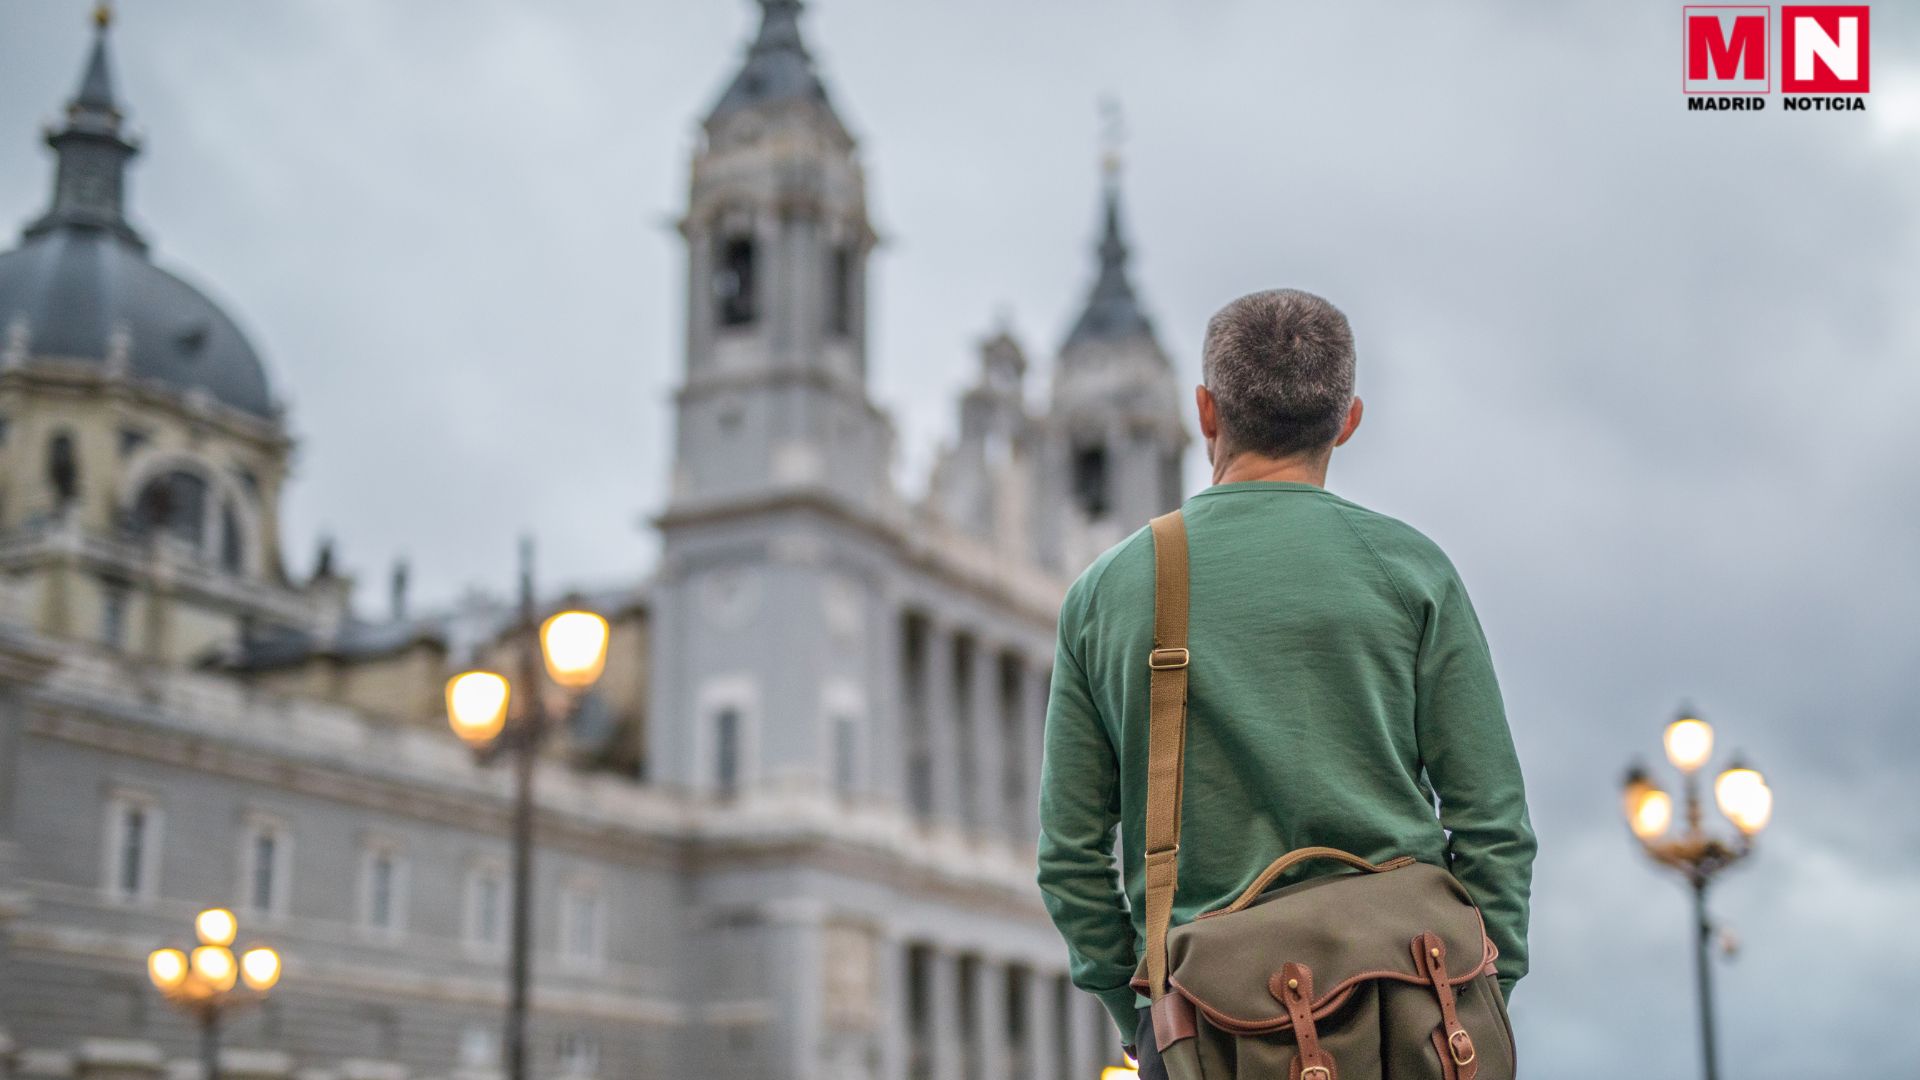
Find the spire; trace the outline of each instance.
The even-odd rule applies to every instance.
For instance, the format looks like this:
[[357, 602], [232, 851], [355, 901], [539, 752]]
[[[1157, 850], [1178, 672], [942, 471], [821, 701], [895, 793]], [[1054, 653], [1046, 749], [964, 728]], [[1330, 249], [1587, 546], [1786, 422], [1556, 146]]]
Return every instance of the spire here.
[[114, 93], [107, 37], [112, 20], [111, 9], [103, 3], [94, 10], [95, 38], [76, 94], [67, 106], [65, 127], [47, 133], [45, 140], [55, 151], [57, 164], [53, 196], [49, 211], [25, 230], [28, 237], [63, 227], [105, 229], [141, 250], [146, 246], [124, 217], [124, 185], [126, 165], [139, 149], [122, 131], [122, 114]]
[[812, 100], [826, 105], [827, 95], [799, 32], [799, 17], [803, 7], [802, 0], [758, 0], [763, 14], [758, 35], [750, 47], [745, 62], [707, 119], [709, 123], [729, 114], [759, 105], [794, 100]]
[[112, 21], [112, 9], [103, 3], [96, 7], [93, 17], [96, 28], [95, 39], [79, 90], [73, 102], [73, 108], [85, 108], [117, 115], [106, 47], [106, 32]]
[[1123, 136], [1118, 106], [1110, 99], [1101, 103], [1104, 121], [1102, 166], [1103, 182], [1103, 228], [1097, 248], [1098, 275], [1086, 305], [1066, 341], [1067, 347], [1091, 341], [1109, 341], [1152, 336], [1151, 323], [1141, 308], [1127, 273], [1130, 252], [1123, 235], [1120, 206], [1122, 157], [1120, 147]]

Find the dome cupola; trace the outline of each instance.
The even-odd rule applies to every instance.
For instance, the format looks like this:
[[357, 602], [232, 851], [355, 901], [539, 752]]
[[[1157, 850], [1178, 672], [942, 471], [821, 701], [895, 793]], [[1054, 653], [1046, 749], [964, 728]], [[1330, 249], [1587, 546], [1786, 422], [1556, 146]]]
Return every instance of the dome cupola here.
[[49, 209], [24, 229], [21, 245], [0, 255], [0, 368], [27, 365], [92, 365], [143, 384], [205, 399], [277, 424], [278, 414], [260, 359], [232, 319], [199, 290], [150, 261], [147, 243], [125, 215], [125, 177], [139, 146], [123, 129], [123, 114], [114, 90], [108, 46], [109, 15], [103, 7], [96, 15], [95, 39], [78, 90], [68, 105], [63, 126], [45, 136], [57, 159]]

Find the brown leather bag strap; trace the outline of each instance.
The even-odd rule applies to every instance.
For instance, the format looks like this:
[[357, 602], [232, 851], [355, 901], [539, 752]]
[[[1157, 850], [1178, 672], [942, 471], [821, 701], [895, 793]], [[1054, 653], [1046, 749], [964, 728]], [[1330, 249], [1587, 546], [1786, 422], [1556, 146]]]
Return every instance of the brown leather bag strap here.
[[1477, 1072], [1477, 1052], [1471, 1036], [1460, 1023], [1454, 990], [1447, 972], [1445, 943], [1439, 936], [1429, 932], [1413, 938], [1412, 949], [1417, 971], [1431, 986], [1442, 1014], [1442, 1024], [1432, 1032], [1431, 1038], [1442, 1063], [1447, 1080], [1475, 1080]]
[[1189, 596], [1187, 533], [1179, 510], [1154, 518], [1150, 525], [1155, 551], [1154, 649], [1149, 653], [1149, 743], [1145, 834], [1145, 906], [1147, 971], [1151, 1000], [1160, 1000], [1167, 992], [1166, 941], [1176, 889], [1183, 781], [1189, 651], [1187, 647]]
[[1312, 973], [1308, 966], [1288, 961], [1272, 982], [1273, 989], [1287, 1008], [1298, 1050], [1289, 1070], [1289, 1080], [1337, 1080], [1338, 1074], [1333, 1056], [1320, 1043], [1313, 1014], [1314, 995]]

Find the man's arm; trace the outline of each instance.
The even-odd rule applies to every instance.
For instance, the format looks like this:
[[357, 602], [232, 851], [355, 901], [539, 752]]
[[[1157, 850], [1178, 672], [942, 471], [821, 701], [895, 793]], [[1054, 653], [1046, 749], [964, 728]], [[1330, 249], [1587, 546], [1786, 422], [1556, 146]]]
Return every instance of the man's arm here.
[[1450, 832], [1451, 870], [1479, 906], [1489, 935], [1500, 952], [1496, 965], [1502, 989], [1507, 994], [1528, 969], [1527, 937], [1531, 872], [1537, 845], [1526, 807], [1524, 785], [1484, 634], [1463, 586], [1450, 568], [1441, 589], [1423, 604], [1424, 624], [1416, 672], [1416, 729], [1422, 761], [1440, 804], [1440, 821]]
[[1132, 924], [1113, 856], [1119, 813], [1117, 755], [1093, 704], [1088, 680], [1071, 644], [1079, 623], [1063, 609], [1045, 727], [1045, 744], [1040, 787], [1041, 834], [1038, 840], [1038, 881], [1047, 910], [1068, 946], [1072, 982], [1102, 1000], [1122, 1033], [1122, 1042], [1132, 1042], [1137, 1015], [1130, 983], [1136, 964]]

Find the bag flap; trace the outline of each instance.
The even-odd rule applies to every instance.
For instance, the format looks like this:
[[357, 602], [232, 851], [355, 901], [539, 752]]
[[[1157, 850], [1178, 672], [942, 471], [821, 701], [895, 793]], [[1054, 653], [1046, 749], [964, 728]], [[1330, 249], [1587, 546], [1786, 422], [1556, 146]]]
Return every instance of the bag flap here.
[[1426, 983], [1415, 967], [1411, 943], [1422, 933], [1433, 933], [1444, 942], [1448, 982], [1462, 985], [1483, 972], [1495, 955], [1479, 914], [1465, 890], [1448, 871], [1417, 862], [1385, 873], [1338, 874], [1314, 879], [1271, 892], [1241, 911], [1199, 919], [1173, 929], [1167, 937], [1170, 989], [1188, 999], [1218, 1028], [1253, 1033], [1291, 1026], [1287, 1011], [1269, 985], [1288, 961], [1309, 967], [1316, 995], [1312, 1012], [1318, 1017], [1339, 1007], [1356, 986], [1370, 979], [1392, 978], [1416, 984]]

